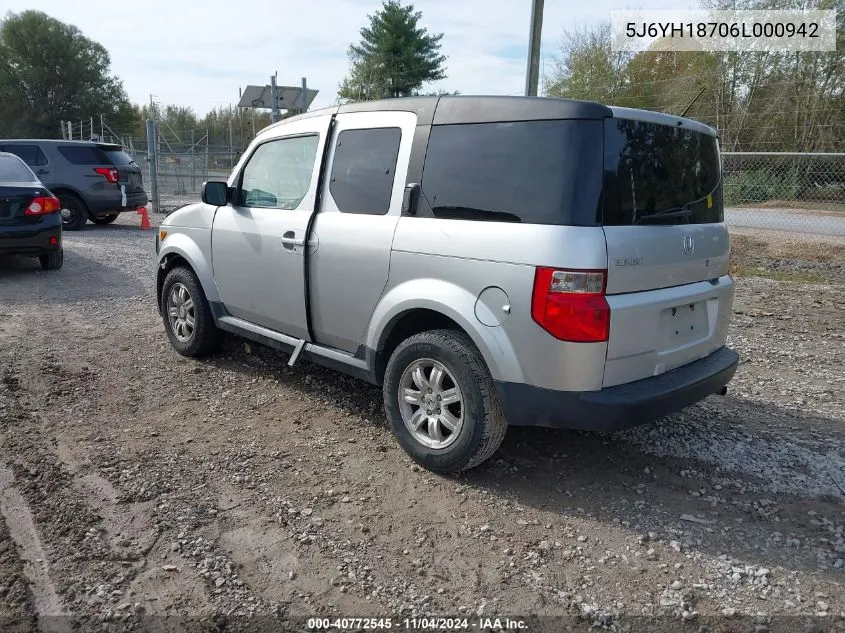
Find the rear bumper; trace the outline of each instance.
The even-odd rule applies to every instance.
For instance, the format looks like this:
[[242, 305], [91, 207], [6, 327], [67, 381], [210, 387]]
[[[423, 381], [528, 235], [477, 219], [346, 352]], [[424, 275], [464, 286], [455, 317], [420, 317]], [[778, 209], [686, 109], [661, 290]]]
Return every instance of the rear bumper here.
[[[62, 249], [62, 228], [60, 216], [55, 214], [58, 219], [57, 223], [52, 221], [48, 226], [40, 225], [33, 227], [6, 227], [0, 226], [0, 254], [38, 255]], [[50, 238], [56, 238], [57, 244], [50, 245]]]
[[147, 205], [149, 201], [147, 194], [143, 191], [136, 193], [127, 194], [127, 202], [126, 207], [122, 210], [134, 210]]
[[95, 216], [101, 216], [124, 211], [135, 210], [148, 204], [149, 200], [147, 195], [144, 191], [126, 194], [126, 205], [122, 206], [122, 199], [119, 189], [116, 193], [110, 191], [107, 196], [99, 195], [85, 201], [91, 214]]
[[537, 426], [602, 431], [618, 430], [651, 421], [695, 403], [716, 392], [731, 380], [737, 368], [739, 355], [731, 349], [723, 347], [708, 356], [661, 375], [597, 391], [581, 392], [556, 391], [518, 383], [496, 382], [497, 391], [509, 424], [517, 426]]

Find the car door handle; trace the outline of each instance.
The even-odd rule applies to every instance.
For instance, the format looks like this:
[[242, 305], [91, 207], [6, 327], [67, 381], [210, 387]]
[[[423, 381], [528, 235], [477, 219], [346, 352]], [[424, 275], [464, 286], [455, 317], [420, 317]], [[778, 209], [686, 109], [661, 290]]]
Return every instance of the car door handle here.
[[281, 241], [284, 247], [288, 249], [292, 249], [297, 247], [301, 247], [305, 245], [305, 238], [296, 238], [294, 231], [287, 231], [282, 237]]

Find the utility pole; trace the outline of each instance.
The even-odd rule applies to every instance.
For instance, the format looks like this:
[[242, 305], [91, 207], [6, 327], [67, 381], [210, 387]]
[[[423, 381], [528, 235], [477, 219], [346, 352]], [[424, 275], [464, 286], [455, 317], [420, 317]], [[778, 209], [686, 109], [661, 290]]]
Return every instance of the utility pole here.
[[230, 167], [234, 166], [232, 161], [234, 153], [233, 150], [233, 135], [232, 118], [230, 117], [228, 122], [229, 140], [229, 155]]
[[100, 118], [101, 136], [101, 141], [104, 141], [104, 119], [103, 114], [100, 114]]
[[158, 188], [157, 157], [156, 128], [156, 123], [152, 118], [146, 120], [148, 160], [150, 170], [151, 204], [152, 212], [158, 214], [160, 210]]
[[306, 112], [307, 108], [307, 82], [305, 77], [302, 77], [301, 82], [301, 90], [302, 88], [301, 97], [301, 112]]
[[539, 69], [544, 0], [531, 0], [532, 4], [531, 17], [531, 28], [529, 42], [529, 51], [526, 75], [526, 85], [525, 92], [526, 96], [537, 96], [539, 77]]
[[196, 169], [195, 146], [195, 131], [192, 127], [191, 132], [191, 191], [194, 192], [196, 191]]
[[205, 175], [204, 180], [208, 180], [209, 162], [209, 130], [210, 129], [206, 128], [205, 143], [206, 143], [205, 148]]
[[276, 85], [277, 77], [277, 73], [270, 77], [271, 83], [271, 123], [277, 122], [279, 114], [278, 107], [277, 84]]

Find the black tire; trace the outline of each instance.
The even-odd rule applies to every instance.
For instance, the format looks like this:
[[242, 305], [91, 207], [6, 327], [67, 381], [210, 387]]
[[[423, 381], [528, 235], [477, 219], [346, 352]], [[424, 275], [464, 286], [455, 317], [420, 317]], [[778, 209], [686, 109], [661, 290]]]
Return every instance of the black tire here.
[[[458, 473], [478, 466], [495, 453], [505, 436], [507, 425], [490, 373], [480, 353], [468, 336], [462, 332], [453, 330], [434, 330], [415, 335], [402, 342], [391, 355], [386, 368], [383, 391], [386, 413], [393, 432], [403, 449], [417, 462], [427, 469], [439, 473]], [[402, 408], [416, 405], [400, 405], [399, 397], [403, 376], [418, 361], [425, 363], [430, 359], [440, 364], [447, 372], [447, 379], [460, 389], [461, 399], [462, 424], [451, 444], [442, 448], [433, 448], [424, 444], [414, 436], [403, 419]]]
[[99, 217], [90, 217], [90, 219], [94, 224], [101, 225], [105, 225], [113, 223], [118, 217], [120, 213], [113, 213], [105, 216]]
[[57, 270], [61, 268], [63, 264], [63, 251], [62, 249], [52, 252], [39, 256], [39, 260], [42, 268], [45, 270]]
[[74, 231], [83, 229], [87, 221], [89, 216], [87, 208], [83, 201], [73, 194], [67, 193], [63, 193], [58, 196], [61, 204], [62, 214], [63, 230]]
[[[215, 324], [206, 298], [199, 281], [193, 271], [184, 267], [177, 267], [169, 271], [163, 283], [161, 296], [159, 297], [165, 329], [171, 344], [179, 354], [189, 357], [200, 357], [212, 353], [216, 348], [220, 339], [220, 332]], [[188, 337], [186, 329], [182, 329], [182, 338], [177, 332], [178, 328], [173, 321], [180, 317], [171, 318], [169, 311], [171, 304], [170, 296], [177, 284], [184, 288], [193, 303], [192, 314], [194, 322], [193, 330]], [[185, 319], [190, 315], [191, 309], [185, 312]]]

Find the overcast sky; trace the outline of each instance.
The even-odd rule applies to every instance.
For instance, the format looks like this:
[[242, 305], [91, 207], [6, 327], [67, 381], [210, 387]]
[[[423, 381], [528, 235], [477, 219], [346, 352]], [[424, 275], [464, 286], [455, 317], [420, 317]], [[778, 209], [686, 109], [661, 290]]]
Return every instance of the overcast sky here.
[[[35, 8], [80, 28], [84, 34], [106, 46], [111, 55], [113, 72], [121, 78], [132, 102], [148, 102], [152, 93], [157, 102], [191, 107], [200, 115], [219, 105], [238, 102], [238, 88], [248, 84], [265, 85], [274, 71], [278, 71], [279, 85], [298, 85], [304, 75], [319, 94], [311, 107], [327, 106], [335, 102], [337, 86], [348, 70], [347, 47], [357, 39], [367, 16], [381, 6], [380, 0], [244, 0], [137, 0], [110, 2], [87, 0], [3, 0], [3, 12]], [[447, 56], [447, 78], [431, 87], [460, 91], [464, 94], [519, 94], [523, 93], [530, 17], [531, 0], [417, 0], [413, 6], [423, 12], [423, 24], [431, 33], [444, 32], [443, 51]], [[687, 0], [545, 0], [542, 51], [546, 71], [550, 70], [552, 56], [558, 52], [563, 29], [608, 20], [610, 9], [671, 9], [694, 8], [696, 2]]]

